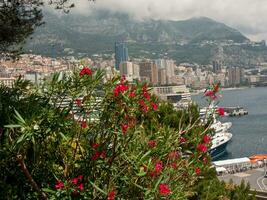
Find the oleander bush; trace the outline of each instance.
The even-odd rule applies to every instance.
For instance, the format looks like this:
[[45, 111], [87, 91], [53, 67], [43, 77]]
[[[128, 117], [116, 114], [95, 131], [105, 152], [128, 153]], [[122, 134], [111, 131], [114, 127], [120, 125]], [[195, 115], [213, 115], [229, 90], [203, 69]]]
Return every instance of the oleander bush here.
[[[193, 105], [184, 110], [175, 110], [170, 104], [162, 102], [151, 94], [147, 86], [138, 82], [129, 83], [122, 77], [116, 77], [110, 80], [104, 81], [104, 73], [98, 70], [94, 71], [85, 66], [81, 71], [75, 71], [69, 74], [56, 74], [45, 82], [42, 86], [37, 87], [26, 81], [19, 79], [12, 88], [0, 86], [0, 110], [1, 114], [0, 129], [1, 146], [0, 151], [0, 199], [110, 199], [201, 199], [206, 186], [202, 184], [205, 177], [214, 172], [208, 150], [211, 145], [212, 130], [209, 129], [209, 123], [200, 122], [197, 106]], [[218, 180], [213, 173], [211, 180]], [[212, 88], [214, 96], [217, 92]]]

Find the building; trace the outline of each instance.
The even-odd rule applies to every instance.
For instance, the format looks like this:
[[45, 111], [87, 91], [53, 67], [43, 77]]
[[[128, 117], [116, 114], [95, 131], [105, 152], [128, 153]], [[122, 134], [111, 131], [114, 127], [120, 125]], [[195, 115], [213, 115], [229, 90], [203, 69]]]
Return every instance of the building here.
[[10, 78], [0, 78], [0, 84], [2, 84], [8, 87], [12, 87], [16, 79], [12, 77]]
[[120, 63], [123, 62], [127, 62], [128, 60], [128, 50], [127, 46], [125, 42], [116, 42], [115, 45], [115, 67], [118, 71], [119, 69]]
[[[154, 61], [155, 64], [158, 70], [161, 71], [163, 69], [165, 69], [165, 72], [162, 72], [166, 74], [166, 78], [161, 77], [161, 80], [164, 80], [163, 82], [165, 82], [165, 80], [166, 79], [166, 81], [167, 82], [163, 84], [168, 84], [170, 85], [174, 83], [175, 77], [174, 79], [175, 75], [175, 65], [173, 60], [162, 59], [158, 59]], [[162, 75], [164, 74], [160, 74]]]
[[124, 62], [121, 62], [119, 66], [120, 71], [120, 75], [125, 76], [125, 78], [129, 81], [133, 81], [133, 63], [131, 62], [127, 62], [128, 61]]
[[244, 78], [242, 77], [244, 74], [242, 69], [238, 67], [229, 67], [227, 71], [229, 82], [228, 81], [229, 86], [236, 86], [240, 85], [243, 81]]
[[158, 70], [155, 63], [149, 60], [146, 60], [139, 63], [140, 70], [140, 74], [141, 80], [149, 80], [148, 82], [152, 84], [153, 85], [157, 85], [158, 83]]
[[221, 72], [222, 66], [221, 62], [217, 60], [212, 62], [213, 70], [214, 73], [218, 73]]
[[166, 85], [167, 83], [166, 69], [162, 68], [158, 69], [158, 81], [160, 85]]

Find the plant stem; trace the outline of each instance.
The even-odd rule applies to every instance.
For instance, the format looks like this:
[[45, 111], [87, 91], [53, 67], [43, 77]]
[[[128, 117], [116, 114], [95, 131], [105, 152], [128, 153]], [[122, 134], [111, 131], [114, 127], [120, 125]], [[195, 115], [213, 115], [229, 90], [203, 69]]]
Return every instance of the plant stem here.
[[23, 156], [20, 154], [18, 154], [16, 158], [17, 162], [18, 161], [23, 172], [29, 181], [31, 185], [34, 189], [35, 190], [36, 190], [39, 195], [40, 195], [41, 199], [47, 200], [48, 198], [46, 194], [42, 191], [32, 177], [27, 168], [25, 164]]

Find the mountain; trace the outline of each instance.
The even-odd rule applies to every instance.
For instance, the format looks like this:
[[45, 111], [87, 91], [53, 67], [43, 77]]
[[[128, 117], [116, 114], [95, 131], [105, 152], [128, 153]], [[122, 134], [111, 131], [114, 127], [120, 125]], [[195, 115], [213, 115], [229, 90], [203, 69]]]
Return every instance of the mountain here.
[[46, 11], [44, 20], [45, 24], [37, 29], [32, 38], [27, 43], [26, 50], [31, 50], [35, 53], [52, 56], [77, 55], [89, 56], [93, 54], [105, 53], [110, 54], [114, 53], [114, 45], [115, 41], [127, 41], [129, 48], [129, 55], [136, 57], [144, 56], [153, 58], [168, 55], [179, 62], [187, 61], [193, 59], [190, 61], [197, 61], [201, 63], [209, 62], [212, 58], [216, 47], [212, 46], [206, 46], [202, 47], [195, 44], [200, 44], [205, 41], [213, 41], [220, 42], [228, 40], [239, 43], [249, 40], [238, 31], [221, 23], [215, 21], [206, 17], [194, 18], [182, 21], [158, 20], [145, 20], [141, 21], [135, 20], [124, 14], [116, 14], [104, 11], [85, 16], [75, 14], [57, 15], [47, 12]]

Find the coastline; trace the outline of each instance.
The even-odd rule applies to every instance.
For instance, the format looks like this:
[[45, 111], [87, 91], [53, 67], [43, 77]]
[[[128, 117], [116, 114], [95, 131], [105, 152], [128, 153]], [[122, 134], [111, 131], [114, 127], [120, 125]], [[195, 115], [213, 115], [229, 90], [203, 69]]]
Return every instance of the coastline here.
[[[235, 87], [225, 88], [221, 88], [221, 91], [228, 91], [237, 90], [241, 90], [251, 88], [253, 88], [248, 86], [244, 86], [242, 87]], [[193, 92], [190, 92], [191, 96], [195, 96], [200, 94], [201, 93], [205, 93], [203, 92], [207, 89], [203, 89], [201, 90], [197, 90]]]

